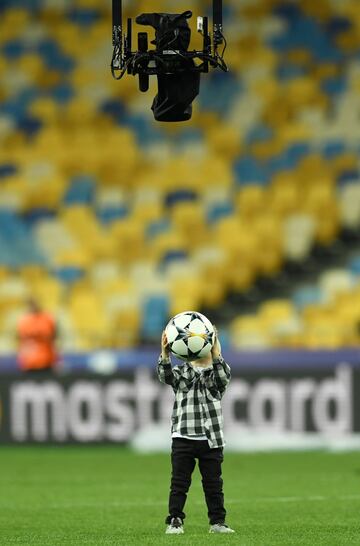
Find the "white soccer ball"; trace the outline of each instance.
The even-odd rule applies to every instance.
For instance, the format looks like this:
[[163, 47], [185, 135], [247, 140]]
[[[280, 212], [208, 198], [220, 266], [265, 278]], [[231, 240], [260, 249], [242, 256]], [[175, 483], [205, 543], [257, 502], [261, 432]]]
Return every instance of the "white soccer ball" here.
[[211, 351], [215, 337], [214, 328], [211, 322], [202, 313], [191, 311], [186, 311], [178, 314], [172, 318], [166, 326], [165, 331], [171, 352], [178, 358], [186, 361], [190, 361], [206, 357]]

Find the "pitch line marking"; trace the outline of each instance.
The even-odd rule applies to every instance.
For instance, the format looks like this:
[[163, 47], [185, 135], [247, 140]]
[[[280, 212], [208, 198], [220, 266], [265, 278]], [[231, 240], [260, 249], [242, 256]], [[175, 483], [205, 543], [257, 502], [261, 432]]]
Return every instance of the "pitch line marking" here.
[[[352, 495], [330, 496], [313, 495], [311, 496], [296, 496], [262, 497], [257, 497], [249, 499], [226, 499], [226, 504], [238, 504], [254, 502], [284, 503], [289, 502], [311, 502], [333, 500], [345, 501], [360, 500], [360, 494], [354, 494]], [[82, 507], [98, 507], [102, 506], [107, 507], [145, 506], [166, 506], [168, 501], [154, 501], [149, 499], [141, 502], [133, 501], [116, 501], [100, 503], [95, 502], [81, 503], [56, 503], [50, 504], [50, 507], [54, 509]], [[202, 505], [204, 501], [195, 501], [195, 504]]]
[[[321, 502], [329, 500], [342, 501], [349, 501], [360, 500], [360, 494], [347, 494], [349, 495], [329, 496], [314, 495], [310, 496], [290, 496], [268, 497], [256, 497], [247, 499], [243, 498], [235, 499], [226, 499], [226, 504], [249, 504], [253, 502], [278, 503], [295, 502]], [[47, 508], [56, 510], [65, 509], [88, 508], [111, 508], [151, 506], [167, 506], [167, 501], [156, 501], [149, 499], [141, 502], [135, 501], [121, 501], [87, 502], [80, 502], [48, 503]], [[30, 510], [43, 510], [45, 506], [41, 505], [36, 506], [32, 505]], [[0, 509], [12, 508], [9, 503], [0, 503]], [[197, 505], [203, 505], [203, 500], [193, 502]]]

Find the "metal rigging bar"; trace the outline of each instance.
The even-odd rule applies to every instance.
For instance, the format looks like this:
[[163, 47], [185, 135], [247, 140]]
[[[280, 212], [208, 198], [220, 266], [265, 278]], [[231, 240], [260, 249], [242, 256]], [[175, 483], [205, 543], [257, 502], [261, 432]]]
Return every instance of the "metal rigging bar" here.
[[219, 45], [223, 43], [223, 11], [222, 0], [213, 0], [213, 40], [215, 48]]

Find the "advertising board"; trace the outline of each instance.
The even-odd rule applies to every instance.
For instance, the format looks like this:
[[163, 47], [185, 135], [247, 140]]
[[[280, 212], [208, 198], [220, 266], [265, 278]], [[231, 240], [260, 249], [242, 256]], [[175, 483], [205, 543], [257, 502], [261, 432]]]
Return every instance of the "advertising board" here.
[[[25, 376], [12, 374], [0, 376], [0, 443], [128, 443], [139, 431], [156, 424], [169, 425], [173, 399], [173, 392], [169, 386], [160, 384], [153, 369], [139, 367], [109, 376], [102, 376], [91, 374], [73, 375]], [[308, 432], [331, 435], [337, 435], [360, 432], [360, 369], [348, 363], [340, 363], [330, 368], [314, 369], [289, 368], [251, 369], [233, 369], [231, 382], [223, 399], [223, 407], [225, 427], [232, 431], [265, 431], [269, 433], [295, 432], [302, 433]]]

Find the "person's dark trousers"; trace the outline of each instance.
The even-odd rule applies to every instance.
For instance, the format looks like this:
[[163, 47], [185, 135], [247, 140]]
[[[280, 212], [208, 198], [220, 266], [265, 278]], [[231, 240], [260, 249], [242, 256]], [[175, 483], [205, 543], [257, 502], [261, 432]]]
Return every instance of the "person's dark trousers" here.
[[170, 523], [172, 517], [176, 517], [185, 518], [184, 508], [188, 492], [191, 482], [191, 478], [196, 462], [198, 458], [199, 469], [202, 477], [202, 483], [208, 510], [208, 515], [210, 524], [220, 523], [225, 522], [226, 512], [224, 506], [223, 483], [221, 475], [221, 467], [223, 460], [223, 448], [210, 448], [207, 441], [197, 440], [191, 440], [180, 438], [173, 438], [171, 459], [172, 463], [172, 471], [171, 486], [169, 500], [169, 515], [166, 519], [166, 523]]
[[37, 369], [26, 369], [21, 372], [27, 375], [36, 377], [40, 378], [44, 377], [46, 377], [44, 378], [52, 376], [53, 368], [49, 367], [45, 368]]

